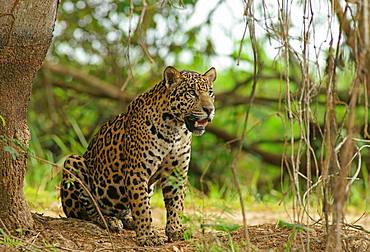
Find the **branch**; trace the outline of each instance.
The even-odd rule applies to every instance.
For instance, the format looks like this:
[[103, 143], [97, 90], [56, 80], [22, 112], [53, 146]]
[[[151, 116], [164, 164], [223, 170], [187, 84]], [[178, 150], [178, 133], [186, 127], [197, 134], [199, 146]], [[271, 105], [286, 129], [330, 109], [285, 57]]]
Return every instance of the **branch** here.
[[[248, 104], [250, 100], [249, 97], [244, 96], [240, 95], [235, 92], [224, 92], [216, 95], [216, 101], [219, 105], [218, 108], [235, 106]], [[285, 98], [282, 98], [281, 101], [277, 98], [259, 97], [255, 97], [253, 103], [264, 106], [271, 106], [279, 103], [280, 102], [285, 102]], [[335, 103], [336, 106], [347, 106], [349, 100], [348, 95], [343, 92], [336, 92], [338, 98]], [[324, 88], [320, 89], [318, 94], [312, 97], [312, 101], [323, 106], [326, 105], [326, 102], [321, 100], [320, 99], [319, 95], [325, 95], [326, 90]], [[291, 96], [291, 97], [295, 98], [300, 96], [299, 91], [297, 93]], [[365, 102], [359, 102], [359, 105], [361, 105]]]
[[[53, 73], [61, 75], [67, 75], [79, 80], [87, 85], [90, 90], [90, 88], [94, 89], [89, 94], [100, 94], [105, 97], [111, 98], [129, 103], [132, 99], [132, 97], [122, 92], [119, 87], [117, 87], [96, 77], [89, 74], [81, 70], [75, 68], [64, 66], [57, 64], [51, 64], [47, 62], [43, 64], [43, 68]], [[67, 87], [71, 88], [73, 86], [69, 85]]]
[[355, 46], [353, 34], [353, 31], [349, 23], [349, 22], [345, 16], [344, 12], [342, 11], [342, 7], [339, 1], [340, 0], [331, 0], [331, 5], [337, 17], [342, 30], [346, 36], [347, 40], [346, 39], [347, 44], [353, 51], [355, 50]]
[[116, 101], [121, 101], [126, 102], [120, 98], [122, 97], [112, 97], [108, 94], [95, 89], [89, 88], [89, 86], [81, 84], [82, 83], [76, 82], [70, 83], [62, 81], [53, 81], [52, 84], [55, 87], [59, 87], [63, 89], [68, 89], [76, 91], [77, 93], [81, 93], [89, 95], [94, 97], [101, 98], [105, 98], [112, 99]]
[[[244, 144], [242, 146], [242, 150], [244, 151], [261, 157], [262, 160], [267, 163], [277, 166], [281, 166], [283, 156], [275, 154], [264, 151], [260, 149], [255, 146], [248, 146]], [[238, 137], [230, 134], [227, 132], [213, 126], [208, 126], [206, 131], [214, 135], [225, 142], [229, 144], [231, 148], [236, 149], [239, 147], [240, 142]]]
[[[220, 104], [218, 107], [227, 107], [247, 104], [250, 102], [250, 98], [233, 93], [225, 92], [226, 93], [216, 94], [216, 102]], [[254, 100], [254, 104], [257, 104], [265, 106], [270, 106], [278, 103], [279, 101], [278, 99], [262, 97], [255, 97]]]

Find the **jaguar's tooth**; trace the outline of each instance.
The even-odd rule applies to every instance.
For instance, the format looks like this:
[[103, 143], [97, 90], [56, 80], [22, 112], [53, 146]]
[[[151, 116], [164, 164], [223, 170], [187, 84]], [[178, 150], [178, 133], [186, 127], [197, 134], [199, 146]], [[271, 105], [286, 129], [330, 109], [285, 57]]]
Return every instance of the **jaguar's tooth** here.
[[198, 127], [198, 121], [195, 121], [194, 126], [197, 127]]

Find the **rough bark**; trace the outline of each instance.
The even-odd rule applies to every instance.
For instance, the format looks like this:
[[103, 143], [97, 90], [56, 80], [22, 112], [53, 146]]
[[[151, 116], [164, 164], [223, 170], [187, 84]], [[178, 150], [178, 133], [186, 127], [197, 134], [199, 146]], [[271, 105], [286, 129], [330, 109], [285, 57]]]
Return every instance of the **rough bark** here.
[[0, 117], [0, 171], [0, 228], [13, 232], [16, 228], [29, 229], [33, 227], [33, 220], [23, 194], [23, 182], [27, 165], [27, 154], [18, 150], [17, 154], [8, 152], [9, 148], [17, 149], [15, 143], [19, 143], [27, 148], [30, 135], [27, 123], [27, 111], [32, 89], [32, 81], [44, 59], [52, 39], [58, 1], [41, 0], [15, 1], [0, 0]]

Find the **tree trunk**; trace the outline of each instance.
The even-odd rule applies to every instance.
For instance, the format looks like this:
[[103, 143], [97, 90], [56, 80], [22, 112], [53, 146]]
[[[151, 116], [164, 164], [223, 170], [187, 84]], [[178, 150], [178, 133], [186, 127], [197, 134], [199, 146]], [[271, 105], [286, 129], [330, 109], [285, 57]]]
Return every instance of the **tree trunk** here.
[[0, 0], [0, 203], [0, 228], [14, 232], [16, 228], [29, 229], [33, 227], [33, 220], [27, 204], [24, 199], [23, 190], [23, 182], [27, 164], [27, 153], [20, 151], [18, 145], [27, 148], [30, 135], [27, 123], [27, 111], [32, 89], [32, 80], [43, 62], [52, 39], [52, 34], [54, 26], [58, 0], [38, 0], [18, 1]]

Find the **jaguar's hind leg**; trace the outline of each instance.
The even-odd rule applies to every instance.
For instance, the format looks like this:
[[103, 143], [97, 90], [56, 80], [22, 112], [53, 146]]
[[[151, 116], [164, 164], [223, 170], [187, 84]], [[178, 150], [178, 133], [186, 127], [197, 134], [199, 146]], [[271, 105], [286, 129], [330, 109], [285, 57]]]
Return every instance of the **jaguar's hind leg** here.
[[89, 178], [84, 158], [78, 155], [72, 155], [66, 158], [64, 163], [63, 176], [61, 186], [61, 199], [63, 210], [67, 217], [70, 217], [82, 219], [88, 219], [89, 211], [92, 211], [93, 205], [91, 205], [92, 200], [86, 190], [91, 191], [89, 184]]
[[[61, 198], [63, 210], [67, 217], [89, 220], [105, 228], [107, 223], [109, 229], [113, 231], [121, 231], [124, 227], [122, 221], [118, 218], [110, 216], [105, 216], [97, 211], [96, 206], [97, 203], [93, 201], [92, 197], [94, 197], [94, 191], [91, 187], [92, 184], [90, 180], [91, 179], [88, 172], [84, 158], [78, 155], [70, 155], [66, 160], [64, 164], [62, 184], [61, 185]], [[101, 217], [103, 215], [106, 223], [105, 224]]]

